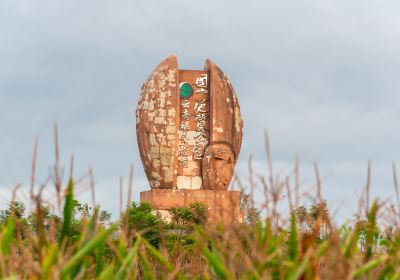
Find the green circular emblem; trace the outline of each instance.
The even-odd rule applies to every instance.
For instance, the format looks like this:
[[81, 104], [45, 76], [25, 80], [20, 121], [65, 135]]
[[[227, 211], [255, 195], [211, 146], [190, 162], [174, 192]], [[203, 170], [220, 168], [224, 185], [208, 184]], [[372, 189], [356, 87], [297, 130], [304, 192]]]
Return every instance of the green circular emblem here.
[[184, 82], [180, 84], [180, 96], [185, 99], [186, 99], [190, 98], [193, 93], [193, 89], [191, 85], [189, 83], [185, 82]]

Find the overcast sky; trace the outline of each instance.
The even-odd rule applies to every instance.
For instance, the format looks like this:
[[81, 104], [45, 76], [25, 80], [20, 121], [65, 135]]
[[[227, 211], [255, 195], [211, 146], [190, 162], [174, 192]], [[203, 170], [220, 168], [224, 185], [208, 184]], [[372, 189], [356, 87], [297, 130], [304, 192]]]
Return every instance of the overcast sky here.
[[[293, 166], [295, 154], [300, 156], [304, 188], [313, 185], [312, 162], [318, 162], [323, 178], [323, 192], [334, 209], [353, 209], [365, 184], [368, 159], [372, 161], [373, 192], [385, 198], [393, 195], [391, 162], [400, 160], [400, 79], [400, 2], [375, 0], [289, 1], [187, 1], [108, 1], [98, 0], [42, 1], [2, 0], [0, 4], [0, 182], [1, 204], [5, 204], [8, 191], [19, 181], [28, 186], [34, 138], [39, 136], [38, 181], [44, 180], [53, 161], [53, 125], [58, 122], [63, 166], [68, 167], [71, 154], [75, 154], [75, 175], [84, 175], [89, 166], [93, 167], [96, 180], [97, 201], [115, 214], [119, 209], [118, 194], [120, 176], [128, 176], [130, 163], [135, 165], [134, 198], [138, 199], [140, 191], [149, 189], [139, 157], [136, 139], [134, 114], [141, 85], [157, 64], [171, 53], [177, 54], [181, 69], [202, 69], [205, 59], [211, 57], [230, 78], [239, 97], [244, 123], [244, 136], [238, 171], [245, 177], [248, 156], [253, 153], [256, 170], [265, 171], [264, 128], [269, 130], [275, 169], [280, 174], [288, 174]], [[88, 199], [88, 194], [82, 194], [81, 199]]]

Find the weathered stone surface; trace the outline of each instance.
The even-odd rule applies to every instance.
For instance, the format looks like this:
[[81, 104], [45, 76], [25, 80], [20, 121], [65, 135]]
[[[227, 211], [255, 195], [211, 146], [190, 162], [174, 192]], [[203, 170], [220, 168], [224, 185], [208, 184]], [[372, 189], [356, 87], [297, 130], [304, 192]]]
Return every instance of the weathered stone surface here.
[[226, 190], [231, 180], [232, 179], [235, 161], [234, 155], [231, 148], [225, 144], [219, 143], [211, 144], [206, 148], [202, 165], [203, 177], [203, 183], [204, 189], [217, 190]]
[[140, 199], [143, 202], [150, 202], [156, 210], [164, 217], [169, 216], [168, 211], [173, 207], [184, 207], [193, 202], [199, 202], [208, 206], [209, 222], [214, 223], [218, 222], [224, 224], [230, 224], [243, 222], [243, 213], [240, 207], [240, 192], [236, 191], [201, 190], [189, 190], [185, 189], [181, 190], [159, 189], [154, 189], [149, 191], [141, 192]]
[[238, 99], [229, 79], [211, 60], [207, 59], [205, 66], [205, 69], [209, 71], [211, 83], [210, 86], [210, 105], [211, 109], [210, 116], [210, 128], [212, 132], [210, 134], [210, 144], [217, 143], [225, 143], [227, 146], [232, 147], [232, 151], [234, 155], [235, 164], [239, 156], [242, 140], [242, 135], [243, 121], [241, 117]]
[[206, 61], [204, 70], [179, 70], [176, 56], [171, 56], [159, 64], [143, 85], [136, 113], [137, 133], [140, 154], [148, 180], [152, 189], [227, 190], [233, 175], [233, 170], [239, 156], [242, 138], [242, 130], [243, 124], [237, 97], [227, 76], [210, 60]]
[[179, 72], [176, 56], [171, 56], [159, 64], [143, 85], [140, 96], [136, 112], [136, 129], [140, 155], [144, 166], [145, 172], [152, 188], [174, 188], [176, 184], [177, 160], [176, 152], [177, 143], [173, 140], [177, 138], [177, 130], [175, 124], [179, 123], [179, 97], [178, 92]]

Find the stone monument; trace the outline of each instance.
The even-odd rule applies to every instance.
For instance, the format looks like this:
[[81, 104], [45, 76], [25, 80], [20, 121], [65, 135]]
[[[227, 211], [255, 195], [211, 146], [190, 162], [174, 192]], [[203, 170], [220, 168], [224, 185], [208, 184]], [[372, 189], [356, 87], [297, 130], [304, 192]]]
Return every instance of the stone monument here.
[[228, 77], [210, 60], [206, 60], [204, 70], [179, 70], [176, 56], [172, 55], [160, 63], [150, 75], [142, 87], [136, 113], [136, 129], [140, 155], [151, 189], [140, 194], [141, 201], [150, 202], [157, 211], [163, 215], [168, 215], [168, 210], [174, 207], [183, 207], [192, 202], [201, 202], [208, 206], [209, 221], [227, 223], [240, 222], [243, 216], [240, 207], [240, 192], [227, 190], [232, 179], [234, 168], [239, 155], [242, 139], [242, 130], [243, 124], [237, 97]]

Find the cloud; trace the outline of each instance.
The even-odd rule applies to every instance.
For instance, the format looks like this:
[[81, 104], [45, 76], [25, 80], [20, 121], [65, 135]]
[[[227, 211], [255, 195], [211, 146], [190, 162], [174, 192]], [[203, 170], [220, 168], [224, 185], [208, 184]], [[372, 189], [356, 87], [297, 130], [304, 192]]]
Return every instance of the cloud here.
[[137, 191], [148, 189], [139, 158], [134, 127], [134, 113], [141, 84], [159, 61], [172, 52], [178, 55], [181, 69], [202, 69], [205, 58], [210, 57], [230, 76], [238, 94], [245, 123], [245, 134], [239, 167], [244, 166], [249, 155], [254, 154], [257, 161], [264, 161], [263, 132], [266, 127], [269, 131], [275, 160], [289, 167], [295, 154], [299, 154], [308, 167], [315, 159], [326, 172], [332, 173], [332, 191], [327, 193], [333, 202], [341, 200], [336, 194], [351, 194], [364, 178], [365, 164], [370, 159], [380, 171], [375, 180], [377, 185], [388, 183], [391, 161], [399, 159], [400, 134], [396, 130], [400, 120], [400, 101], [398, 77], [400, 39], [397, 35], [400, 25], [399, 11], [400, 5], [397, 1], [387, 1], [383, 4], [373, 1], [231, 1], [228, 6], [225, 1], [147, 1], [143, 2], [121, 1], [114, 2], [104, 1], [3, 1], [0, 5], [0, 106], [0, 177], [5, 185], [12, 185], [17, 181], [28, 182], [33, 141], [37, 134], [40, 139], [40, 175], [44, 178], [52, 161], [52, 128], [55, 121], [59, 124], [63, 163], [67, 167], [70, 154], [75, 153], [77, 172], [84, 173], [89, 165], [93, 166], [99, 185], [99, 197], [112, 192], [117, 202], [119, 176], [127, 174], [130, 164], [134, 164], [137, 171]]

